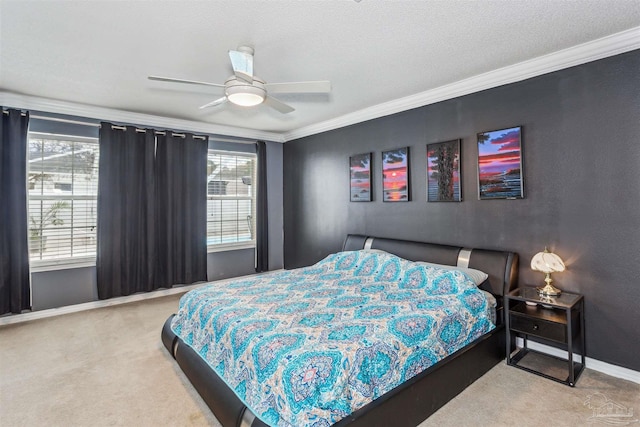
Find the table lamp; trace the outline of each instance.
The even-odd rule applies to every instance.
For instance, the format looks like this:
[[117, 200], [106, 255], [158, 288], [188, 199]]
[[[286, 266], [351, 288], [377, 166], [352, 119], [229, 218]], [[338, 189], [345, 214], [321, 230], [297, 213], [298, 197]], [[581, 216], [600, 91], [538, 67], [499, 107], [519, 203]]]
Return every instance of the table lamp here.
[[544, 252], [540, 252], [535, 255], [534, 256], [531, 261], [531, 266], [532, 270], [545, 273], [545, 280], [546, 286], [541, 287], [537, 287], [539, 294], [545, 296], [556, 296], [561, 294], [561, 290], [558, 289], [551, 285], [552, 280], [551, 277], [551, 273], [560, 272], [565, 271], [565, 266], [561, 258], [557, 255], [548, 251], [546, 246]]

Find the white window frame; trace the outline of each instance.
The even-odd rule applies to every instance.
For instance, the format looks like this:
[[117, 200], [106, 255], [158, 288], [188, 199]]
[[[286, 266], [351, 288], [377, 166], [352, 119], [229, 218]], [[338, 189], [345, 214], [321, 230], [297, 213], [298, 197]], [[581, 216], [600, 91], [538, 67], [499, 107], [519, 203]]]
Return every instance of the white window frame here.
[[[38, 272], [67, 269], [89, 267], [95, 267], [96, 263], [96, 254], [84, 256], [43, 259], [31, 259], [31, 254], [29, 254], [30, 261], [29, 262], [31, 272]], [[35, 139], [41, 139], [56, 140], [64, 142], [79, 142], [95, 144], [98, 146], [99, 142], [98, 138], [43, 132], [36, 132], [28, 131], [28, 140], [30, 141], [32, 137]], [[30, 194], [28, 186], [28, 179], [25, 177], [27, 188], [27, 202], [30, 200], [67, 200], [71, 197], [68, 195], [34, 195]], [[70, 198], [74, 200], [96, 200], [97, 207], [97, 191], [95, 196], [87, 195], [76, 195]], [[97, 242], [97, 216], [96, 218], [95, 236]], [[29, 209], [27, 205], [27, 215], [29, 215]], [[29, 172], [29, 168], [27, 168], [27, 175]]]
[[[251, 225], [252, 229], [251, 234], [252, 239], [247, 241], [237, 242], [219, 243], [207, 244], [207, 253], [221, 252], [233, 250], [248, 249], [252, 249], [256, 247], [256, 211], [257, 195], [256, 191], [257, 187], [257, 155], [253, 153], [227, 150], [214, 149], [210, 148], [207, 153], [207, 159], [209, 159], [209, 154], [214, 154], [252, 159], [253, 163], [251, 194], [250, 196], [227, 195], [209, 195], [208, 190], [209, 186], [207, 181], [207, 203], [211, 200], [251, 200], [251, 214], [252, 218]], [[208, 229], [208, 217], [209, 213], [207, 211], [207, 231]], [[207, 232], [206, 240], [210, 239]]]

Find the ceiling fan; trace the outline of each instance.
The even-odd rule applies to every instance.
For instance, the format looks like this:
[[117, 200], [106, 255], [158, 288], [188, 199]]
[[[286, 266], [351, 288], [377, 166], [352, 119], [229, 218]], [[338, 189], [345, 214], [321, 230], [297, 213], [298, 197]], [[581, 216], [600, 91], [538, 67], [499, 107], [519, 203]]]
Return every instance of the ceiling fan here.
[[201, 109], [215, 106], [230, 102], [239, 106], [251, 107], [264, 103], [278, 111], [285, 114], [294, 111], [294, 108], [269, 95], [276, 93], [329, 93], [331, 89], [330, 81], [314, 81], [279, 83], [268, 83], [253, 74], [253, 47], [241, 46], [236, 50], [230, 50], [229, 55], [234, 74], [226, 80], [224, 84], [157, 76], [148, 76], [149, 80], [180, 83], [209, 86], [224, 88], [225, 96], [208, 103], [200, 107]]

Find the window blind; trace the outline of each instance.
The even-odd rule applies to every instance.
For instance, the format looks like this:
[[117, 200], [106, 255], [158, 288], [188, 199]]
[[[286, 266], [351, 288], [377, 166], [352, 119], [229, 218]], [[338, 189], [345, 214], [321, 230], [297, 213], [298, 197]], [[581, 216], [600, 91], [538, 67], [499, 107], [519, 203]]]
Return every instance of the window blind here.
[[255, 241], [255, 209], [256, 155], [248, 153], [224, 152], [210, 149], [208, 153], [207, 170], [207, 242], [208, 246], [230, 244]]
[[28, 166], [27, 170], [30, 258], [36, 265], [77, 258], [96, 257], [96, 219], [99, 148], [97, 139], [91, 138], [35, 133], [31, 132], [29, 136]]

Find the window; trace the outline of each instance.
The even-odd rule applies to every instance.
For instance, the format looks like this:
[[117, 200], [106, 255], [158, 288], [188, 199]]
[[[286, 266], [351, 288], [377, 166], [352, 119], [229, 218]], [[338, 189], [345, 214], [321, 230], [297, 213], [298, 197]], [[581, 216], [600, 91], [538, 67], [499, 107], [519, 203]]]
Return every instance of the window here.
[[224, 245], [255, 244], [255, 228], [256, 154], [219, 151], [209, 149], [207, 164], [207, 243], [209, 247]]
[[30, 132], [29, 137], [28, 170], [28, 200], [30, 260], [34, 267], [51, 264], [75, 263], [95, 258], [96, 252], [96, 232], [99, 149], [98, 140], [93, 138], [58, 135]]
[[[30, 132], [29, 137], [28, 170], [28, 199], [30, 259], [32, 267], [93, 262], [96, 255], [96, 242], [99, 147], [97, 138]], [[256, 155], [252, 153], [225, 151], [209, 149], [207, 164], [207, 245], [213, 250], [236, 246], [255, 245], [256, 189]]]

